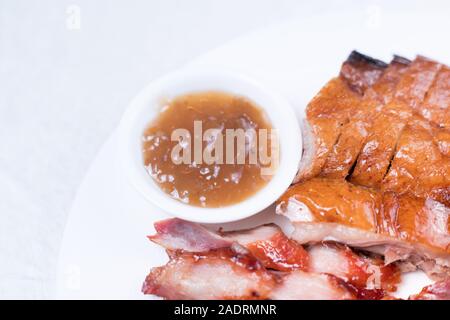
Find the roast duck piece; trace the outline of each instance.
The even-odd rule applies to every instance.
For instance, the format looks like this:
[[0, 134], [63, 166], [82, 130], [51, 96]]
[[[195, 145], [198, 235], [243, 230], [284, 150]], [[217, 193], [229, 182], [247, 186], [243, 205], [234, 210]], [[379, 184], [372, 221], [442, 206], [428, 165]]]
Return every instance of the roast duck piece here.
[[401, 272], [420, 269], [437, 281], [409, 299], [450, 299], [450, 79], [450, 67], [420, 56], [412, 61], [397, 56], [388, 64], [353, 51], [342, 66], [339, 76], [329, 81], [308, 105], [303, 128], [304, 151], [299, 171], [294, 183], [278, 201], [276, 212], [288, 219], [294, 227], [284, 232], [275, 225], [265, 225], [249, 230], [230, 232], [213, 232], [197, 224], [175, 219], [155, 223], [156, 234], [148, 238], [166, 249], [170, 260], [165, 266], [153, 268], [143, 284], [143, 292], [170, 299], [390, 299], [400, 280]]
[[438, 281], [449, 277], [450, 273], [450, 68], [439, 63], [420, 56], [411, 62], [403, 58], [395, 57], [389, 66], [354, 52], [343, 65], [340, 76], [326, 84], [307, 107], [307, 119], [304, 124], [305, 147], [303, 160], [296, 181], [279, 200], [277, 212], [289, 218], [296, 229], [289, 237], [302, 244], [315, 243], [322, 241], [336, 241], [352, 247], [382, 255], [387, 263], [398, 262], [402, 268], [408, 270], [419, 268]]

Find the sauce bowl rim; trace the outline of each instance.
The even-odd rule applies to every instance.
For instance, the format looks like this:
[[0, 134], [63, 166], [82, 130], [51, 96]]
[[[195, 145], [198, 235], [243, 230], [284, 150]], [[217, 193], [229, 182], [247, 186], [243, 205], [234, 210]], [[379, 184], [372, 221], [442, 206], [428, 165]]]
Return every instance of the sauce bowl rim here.
[[[223, 223], [236, 221], [253, 216], [271, 205], [282, 195], [292, 182], [296, 175], [301, 158], [302, 150], [302, 139], [299, 121], [290, 103], [276, 91], [241, 73], [209, 68], [186, 69], [169, 74], [149, 84], [131, 101], [123, 115], [119, 125], [118, 134], [118, 154], [121, 170], [133, 187], [148, 201], [165, 213], [185, 220], [202, 223]], [[213, 208], [195, 206], [184, 203], [173, 198], [162, 190], [150, 176], [144, 166], [142, 151], [142, 136], [146, 127], [157, 117], [162, 106], [160, 101], [189, 93], [204, 91], [220, 91], [245, 97], [252, 101], [264, 111], [269, 119], [273, 128], [277, 129], [280, 145], [280, 157], [279, 166], [269, 182], [253, 195], [238, 203], [226, 206]]]

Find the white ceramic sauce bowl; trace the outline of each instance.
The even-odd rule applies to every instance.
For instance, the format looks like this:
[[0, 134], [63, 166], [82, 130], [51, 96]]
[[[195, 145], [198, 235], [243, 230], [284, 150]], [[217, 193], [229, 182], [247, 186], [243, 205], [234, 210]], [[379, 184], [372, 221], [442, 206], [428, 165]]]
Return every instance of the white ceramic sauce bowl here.
[[[289, 186], [295, 177], [301, 157], [302, 147], [301, 130], [294, 111], [288, 101], [274, 91], [243, 75], [221, 71], [205, 70], [185, 70], [170, 74], [152, 83], [142, 90], [132, 101], [124, 114], [119, 127], [119, 158], [122, 169], [133, 186], [143, 197], [166, 213], [186, 220], [203, 223], [221, 223], [235, 221], [249, 217], [265, 209], [277, 200]], [[190, 205], [175, 199], [160, 189], [158, 185], [151, 177], [144, 166], [142, 150], [142, 137], [145, 130], [153, 120], [157, 118], [162, 106], [162, 101], [193, 92], [204, 92], [207, 91], [220, 91], [247, 98], [265, 111], [272, 125], [278, 132], [280, 156], [278, 168], [269, 182], [256, 193], [248, 198], [236, 204], [217, 208], [199, 207]]]

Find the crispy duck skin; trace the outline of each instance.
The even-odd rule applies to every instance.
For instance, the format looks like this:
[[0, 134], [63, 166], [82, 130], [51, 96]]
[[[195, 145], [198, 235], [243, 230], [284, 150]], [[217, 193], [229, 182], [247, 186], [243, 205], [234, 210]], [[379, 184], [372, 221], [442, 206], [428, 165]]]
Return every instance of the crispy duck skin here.
[[387, 193], [364, 187], [354, 185], [344, 180], [315, 178], [302, 183], [291, 186], [279, 201], [277, 212], [289, 218], [294, 226], [294, 231], [290, 237], [300, 243], [317, 243], [323, 241], [335, 241], [366, 250], [384, 255], [386, 263], [400, 260], [412, 262], [416, 266], [422, 269], [437, 280], [450, 276], [450, 209], [443, 204], [431, 198], [423, 199], [406, 194], [402, 195], [393, 192]]
[[397, 148], [389, 170], [382, 183], [382, 190], [394, 192], [398, 194], [411, 193], [418, 197], [425, 198], [429, 197], [441, 202], [447, 206], [450, 206], [450, 158], [442, 154], [430, 131], [419, 123], [409, 122], [405, 127], [397, 143]]
[[295, 182], [308, 179], [319, 174], [330, 152], [340, 136], [342, 127], [348, 122], [351, 114], [360, 107], [363, 93], [375, 83], [380, 78], [387, 66], [386, 64], [378, 60], [373, 59], [356, 52], [352, 52], [347, 60], [343, 64], [341, 69], [340, 76], [329, 81], [309, 104], [307, 108], [307, 116], [302, 125], [302, 129], [304, 141], [304, 147], [302, 161]]
[[[267, 225], [247, 230], [217, 234], [212, 232], [197, 224], [177, 219], [170, 219], [156, 223], [157, 234], [148, 238], [170, 251], [179, 251], [195, 253], [199, 251], [203, 254], [212, 250], [220, 250], [224, 248], [222, 244], [228, 242], [228, 247], [232, 247], [234, 243], [246, 248], [252, 256], [258, 260], [266, 269], [285, 273], [301, 271], [312, 275], [327, 274], [339, 279], [341, 285], [345, 284], [346, 288], [357, 298], [379, 298], [384, 296], [384, 292], [394, 291], [399, 281], [399, 269], [393, 265], [385, 266], [381, 258], [357, 254], [345, 246], [332, 243], [318, 244], [305, 249], [293, 240], [288, 239], [276, 225]], [[314, 282], [323, 282], [324, 277], [311, 276]], [[210, 243], [208, 247], [203, 242]], [[196, 246], [190, 245], [195, 242]]]
[[446, 66], [443, 66], [436, 78], [433, 85], [428, 92], [424, 103], [415, 110], [426, 119], [432, 122], [440, 127], [450, 129], [450, 68]]
[[427, 92], [432, 85], [442, 65], [438, 63], [419, 56], [409, 66], [402, 76], [397, 86], [393, 100], [383, 107], [374, 120], [371, 130], [364, 144], [351, 177], [351, 182], [361, 185], [371, 187], [380, 187], [383, 179], [386, 174], [393, 156], [395, 152], [398, 140], [407, 122], [413, 115], [414, 108], [419, 108], [423, 101]]
[[392, 101], [394, 97], [397, 85], [409, 65], [412, 62], [408, 59], [400, 56], [394, 55], [394, 57], [377, 82], [376, 82], [364, 92], [365, 99], [366, 98], [374, 99], [378, 100], [380, 105], [382, 106]]
[[383, 72], [376, 82], [371, 83], [371, 87], [366, 88], [365, 92], [358, 108], [356, 108], [351, 116], [350, 121], [343, 125], [337, 141], [328, 155], [320, 175], [324, 177], [333, 178], [345, 178], [354, 164], [369, 133], [372, 126], [373, 119], [386, 102], [391, 101], [396, 86], [402, 75], [409, 65], [409, 61], [403, 58], [396, 57]]
[[349, 88], [345, 81], [340, 78], [334, 78], [327, 83], [308, 105], [307, 112], [307, 118], [304, 122], [302, 128], [305, 146], [301, 164], [295, 181], [301, 181], [315, 176], [319, 174], [326, 160], [329, 153], [338, 139], [343, 125], [348, 122], [349, 114], [349, 110], [353, 110], [359, 106], [361, 102], [361, 97]]
[[448, 157], [450, 157], [450, 129], [434, 129], [433, 135], [434, 139], [438, 146], [442, 154]]
[[[328, 240], [336, 241], [384, 255], [386, 262], [401, 261], [403, 266], [421, 268], [434, 278], [441, 279], [450, 275], [450, 226], [448, 218], [450, 214], [450, 132], [448, 127], [450, 95], [449, 68], [437, 62], [420, 56], [411, 62], [399, 57], [395, 58], [376, 81], [369, 86], [358, 86], [365, 89], [358, 109], [357, 103], [349, 105], [353, 112], [344, 106], [340, 108], [350, 115], [338, 130], [338, 137], [323, 161], [312, 162], [312, 166], [322, 166], [320, 174], [310, 175], [300, 183], [291, 187], [280, 200], [278, 211], [294, 221], [295, 229], [292, 238], [301, 243], [316, 243]], [[340, 74], [350, 89], [355, 90], [350, 82], [358, 78], [344, 76]], [[312, 114], [307, 122], [312, 123], [317, 114]], [[321, 137], [316, 136], [311, 140], [320, 141]]]
[[365, 91], [377, 82], [387, 67], [386, 63], [380, 60], [378, 60], [360, 53], [356, 51], [352, 51], [347, 59], [343, 64], [340, 71], [340, 77], [345, 80], [351, 89], [361, 95], [363, 95]]

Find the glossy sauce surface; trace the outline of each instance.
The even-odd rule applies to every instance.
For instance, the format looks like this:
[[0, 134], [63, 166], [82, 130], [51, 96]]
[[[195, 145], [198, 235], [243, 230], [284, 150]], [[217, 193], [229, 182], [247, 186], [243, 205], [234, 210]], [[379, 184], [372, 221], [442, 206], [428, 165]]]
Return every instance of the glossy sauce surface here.
[[[200, 92], [177, 97], [164, 105], [158, 118], [150, 124], [143, 134], [143, 155], [144, 163], [150, 175], [158, 184], [162, 190], [178, 200], [191, 205], [205, 207], [222, 207], [240, 202], [253, 195], [270, 181], [271, 176], [261, 174], [262, 167], [258, 158], [256, 163], [250, 160], [250, 147], [258, 138], [259, 129], [265, 129], [269, 132], [272, 127], [263, 110], [252, 102], [245, 98], [221, 92]], [[255, 130], [256, 136], [246, 135], [245, 141], [245, 162], [238, 161], [238, 156], [243, 153], [238, 148], [238, 138], [234, 137], [234, 152], [230, 159], [234, 159], [233, 163], [229, 163], [227, 153], [229, 144], [226, 135], [228, 129]], [[206, 149], [213, 150], [212, 145], [217, 146], [216, 142], [221, 138], [223, 144], [221, 160], [210, 164], [202, 158], [200, 164], [195, 155], [200, 144], [202, 154]], [[178, 150], [185, 149], [190, 149], [190, 162], [175, 163], [173, 150], [178, 144]], [[180, 138], [174, 139], [171, 133], [180, 128], [189, 130], [190, 141]], [[203, 136], [208, 129], [216, 129], [215, 133], [210, 138]], [[194, 126], [195, 121], [201, 121], [201, 132], [199, 141], [198, 124]], [[270, 134], [268, 140], [268, 155], [270, 155]], [[217, 149], [209, 154], [215, 156]]]

